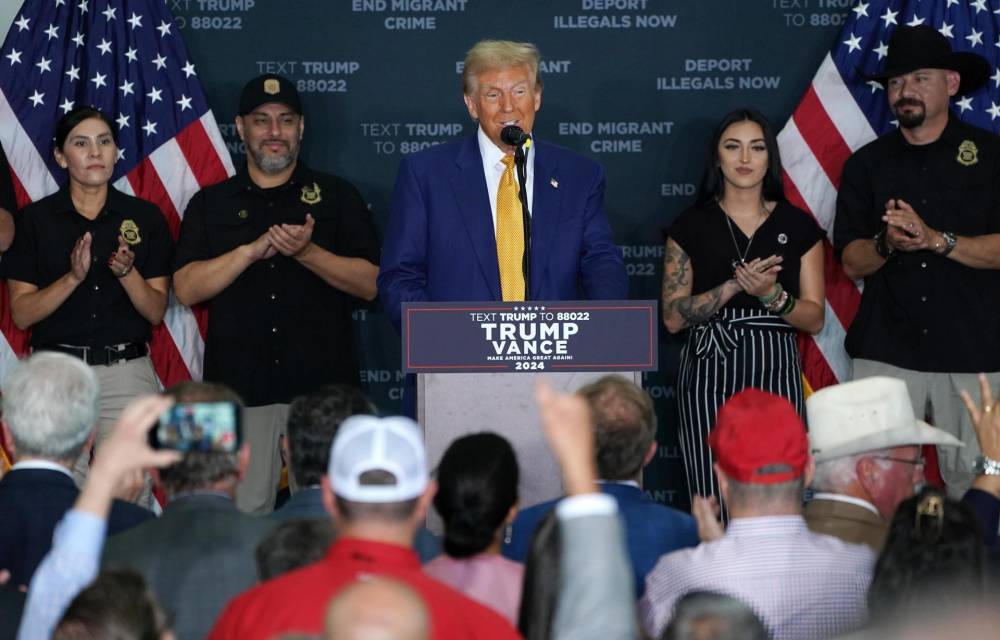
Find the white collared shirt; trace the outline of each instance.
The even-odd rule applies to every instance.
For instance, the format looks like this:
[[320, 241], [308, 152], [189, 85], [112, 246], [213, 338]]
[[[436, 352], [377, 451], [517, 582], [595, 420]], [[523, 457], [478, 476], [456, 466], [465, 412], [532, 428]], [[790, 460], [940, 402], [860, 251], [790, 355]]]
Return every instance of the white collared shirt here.
[[842, 494], [829, 493], [825, 492], [818, 492], [813, 494], [812, 500], [820, 499], [841, 502], [851, 504], [865, 509], [881, 517], [881, 515], [875, 505], [865, 500], [855, 497]]
[[48, 470], [61, 472], [71, 479], [73, 478], [72, 474], [65, 466], [48, 460], [40, 459], [31, 459], [17, 462], [11, 467], [10, 471], [25, 469]]
[[[505, 154], [490, 140], [481, 127], [479, 127], [477, 136], [488, 190], [494, 230], [496, 232], [497, 208], [497, 197], [500, 180], [505, 170], [505, 166], [501, 161]], [[529, 204], [529, 215], [533, 207], [534, 147], [533, 145], [526, 149], [526, 170], [527, 200]]]

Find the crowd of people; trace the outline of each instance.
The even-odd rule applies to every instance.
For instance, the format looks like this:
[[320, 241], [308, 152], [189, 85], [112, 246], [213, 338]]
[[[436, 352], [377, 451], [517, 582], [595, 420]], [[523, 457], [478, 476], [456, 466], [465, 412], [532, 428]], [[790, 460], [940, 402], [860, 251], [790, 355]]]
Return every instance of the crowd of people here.
[[[857, 379], [806, 393], [795, 335], [824, 327], [824, 230], [785, 199], [776, 136], [767, 118], [750, 108], [730, 112], [715, 129], [697, 202], [666, 231], [662, 318], [670, 332], [686, 331], [677, 383], [680, 444], [692, 501], [691, 515], [658, 503], [642, 491], [643, 469], [657, 455], [657, 421], [649, 395], [623, 376], [605, 376], [577, 389], [556, 390], [540, 380], [533, 399], [566, 495], [540, 504], [520, 504], [523, 470], [501, 424], [478, 425], [429, 461], [422, 426], [405, 416], [381, 416], [358, 388], [350, 314], [353, 301], [379, 298], [397, 327], [404, 301], [627, 299], [627, 276], [603, 209], [604, 173], [592, 160], [542, 141], [511, 142], [510, 127], [530, 133], [542, 97], [537, 47], [487, 39], [469, 50], [463, 70], [464, 100], [478, 132], [402, 160], [382, 246], [360, 193], [341, 178], [309, 169], [297, 158], [306, 122], [294, 83], [271, 73], [250, 80], [242, 91], [236, 124], [248, 161], [235, 176], [193, 195], [175, 241], [157, 208], [110, 185], [117, 152], [115, 122], [92, 106], [70, 109], [55, 127], [53, 154], [69, 178], [66, 187], [11, 216], [0, 208], [0, 244], [13, 321], [31, 333], [32, 355], [11, 366], [2, 383], [2, 439], [14, 462], [0, 482], [0, 636], [34, 639], [513, 638], [541, 639], [931, 637], [986, 632], [998, 622], [992, 603], [1000, 542], [1000, 373], [996, 302], [1000, 297], [1000, 175], [1000, 142], [949, 113], [949, 98], [972, 91], [989, 77], [982, 57], [956, 53], [933, 27], [898, 27], [879, 75], [900, 128], [857, 150], [844, 167], [832, 246], [849, 276], [865, 280], [860, 310], [846, 337]], [[160, 393], [148, 346], [152, 328], [164, 319], [171, 287], [179, 303], [208, 306], [202, 382], [181, 382]], [[176, 403], [223, 403], [235, 409], [234, 433], [183, 452], [155, 435], [158, 421]], [[926, 452], [934, 452], [943, 481], [934, 487], [923, 476]], [[411, 379], [403, 405], [412, 415]]]

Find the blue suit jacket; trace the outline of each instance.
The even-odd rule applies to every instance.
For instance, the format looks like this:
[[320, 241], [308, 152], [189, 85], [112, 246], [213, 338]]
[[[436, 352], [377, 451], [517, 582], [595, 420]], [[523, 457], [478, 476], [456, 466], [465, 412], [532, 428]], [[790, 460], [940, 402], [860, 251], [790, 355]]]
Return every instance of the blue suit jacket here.
[[[699, 542], [696, 523], [690, 515], [661, 504], [647, 497], [641, 489], [629, 485], [603, 482], [600, 486], [603, 493], [610, 495], [616, 499], [624, 524], [625, 535], [635, 581], [635, 591], [637, 599], [643, 594], [645, 577], [662, 555], [681, 548], [697, 546]], [[555, 506], [557, 499], [520, 510], [512, 526], [511, 543], [503, 545], [502, 552], [505, 557], [521, 562], [526, 561], [532, 537], [539, 523]]]
[[[11, 570], [11, 585], [28, 584], [36, 568], [51, 546], [54, 528], [74, 503], [79, 493], [73, 479], [58, 471], [41, 469], [19, 469], [11, 471], [0, 480], [0, 567]], [[134, 504], [115, 499], [108, 520], [108, 536], [112, 535], [153, 518], [153, 513]]]
[[[402, 301], [484, 301], [501, 300], [495, 233], [477, 133], [407, 156], [401, 162], [392, 197], [378, 280], [379, 295], [390, 318], [399, 327]], [[530, 205], [532, 234], [530, 295], [533, 300], [627, 299], [628, 283], [621, 254], [615, 243], [603, 209], [604, 172], [598, 163], [566, 149], [541, 142], [535, 142], [533, 201]]]

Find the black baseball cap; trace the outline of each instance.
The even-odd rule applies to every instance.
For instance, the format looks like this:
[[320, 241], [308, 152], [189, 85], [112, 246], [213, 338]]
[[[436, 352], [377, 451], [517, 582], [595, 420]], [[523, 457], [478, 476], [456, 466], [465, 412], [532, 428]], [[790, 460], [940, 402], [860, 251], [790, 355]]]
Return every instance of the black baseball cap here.
[[302, 114], [301, 100], [298, 92], [293, 82], [281, 76], [274, 74], [263, 74], [249, 81], [244, 87], [241, 94], [239, 105], [239, 116], [245, 116], [261, 105], [269, 103], [279, 103], [284, 104], [291, 108], [295, 113]]

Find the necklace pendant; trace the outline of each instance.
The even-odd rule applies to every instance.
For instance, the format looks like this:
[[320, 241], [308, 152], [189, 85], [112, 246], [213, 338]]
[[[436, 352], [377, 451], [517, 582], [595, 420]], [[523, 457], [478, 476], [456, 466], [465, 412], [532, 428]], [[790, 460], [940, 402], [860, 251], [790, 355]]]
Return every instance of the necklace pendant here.
[[731, 261], [732, 269], [733, 267], [734, 271], [740, 266], [744, 266], [746, 265], [746, 261], [740, 258], [736, 258]]

